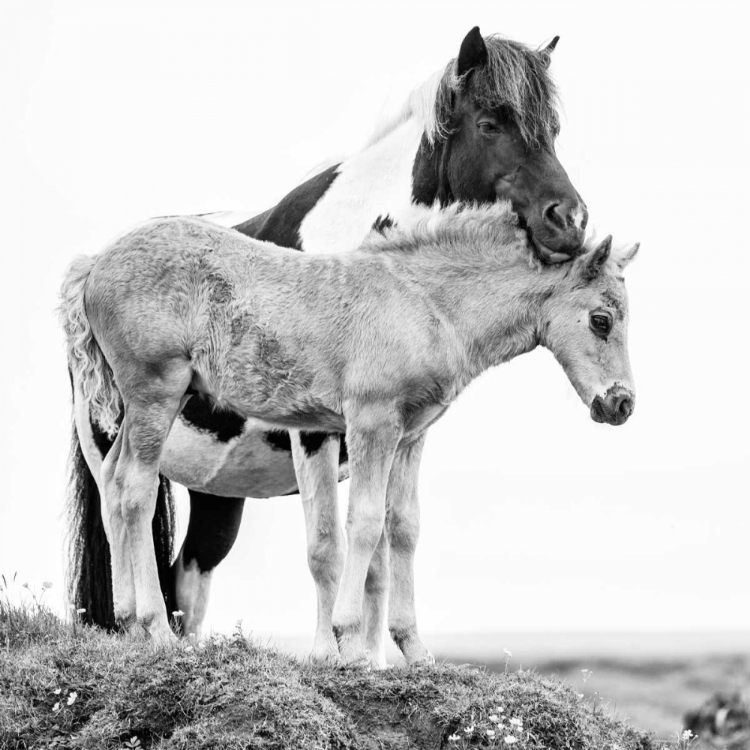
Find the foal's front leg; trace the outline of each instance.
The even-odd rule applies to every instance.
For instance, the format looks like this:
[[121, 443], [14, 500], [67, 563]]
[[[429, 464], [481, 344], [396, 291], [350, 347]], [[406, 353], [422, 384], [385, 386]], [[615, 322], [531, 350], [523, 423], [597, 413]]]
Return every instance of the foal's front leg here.
[[348, 547], [343, 573], [333, 613], [333, 629], [337, 639], [341, 658], [344, 664], [368, 663], [363, 637], [363, 608], [366, 578], [373, 555], [383, 533], [386, 510], [386, 492], [393, 456], [401, 434], [396, 418], [391, 409], [386, 405], [353, 406], [344, 410], [347, 417], [347, 442], [350, 462], [351, 484], [346, 528]]
[[317, 624], [314, 645], [311, 657], [315, 662], [338, 661], [338, 651], [332, 627], [332, 614], [344, 563], [344, 542], [338, 511], [338, 461], [341, 436], [330, 433], [315, 450], [305, 448], [300, 439], [300, 431], [292, 430], [290, 434], [296, 477], [305, 515], [307, 538], [308, 565], [316, 586], [317, 600]]
[[417, 630], [414, 589], [414, 557], [419, 534], [420, 515], [418, 499], [418, 474], [424, 440], [423, 434], [413, 442], [400, 445], [395, 455], [389, 479], [387, 495], [388, 515], [386, 523], [391, 552], [391, 583], [389, 603], [389, 628], [392, 638], [401, 650], [408, 663], [434, 663], [434, 658], [422, 642]]

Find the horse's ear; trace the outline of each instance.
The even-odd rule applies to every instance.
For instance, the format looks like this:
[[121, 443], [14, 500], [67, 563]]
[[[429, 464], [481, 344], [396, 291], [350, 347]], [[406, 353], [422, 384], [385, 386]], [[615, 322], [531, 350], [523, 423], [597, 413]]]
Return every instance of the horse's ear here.
[[597, 276], [606, 262], [610, 254], [612, 242], [612, 235], [609, 235], [593, 250], [580, 258], [581, 265], [580, 270], [581, 275], [586, 279], [591, 280]]
[[635, 243], [632, 247], [620, 255], [617, 259], [617, 264], [621, 270], [625, 268], [636, 256], [639, 250], [640, 243]]
[[549, 67], [551, 61], [551, 57], [552, 53], [555, 49], [559, 41], [560, 38], [559, 35], [554, 37], [548, 45], [543, 49], [539, 51], [544, 61], [546, 67]]
[[462, 42], [457, 61], [457, 68], [456, 72], [459, 77], [464, 75], [473, 69], [481, 66], [486, 63], [488, 56], [486, 45], [482, 37], [478, 26], [475, 26], [466, 36]]

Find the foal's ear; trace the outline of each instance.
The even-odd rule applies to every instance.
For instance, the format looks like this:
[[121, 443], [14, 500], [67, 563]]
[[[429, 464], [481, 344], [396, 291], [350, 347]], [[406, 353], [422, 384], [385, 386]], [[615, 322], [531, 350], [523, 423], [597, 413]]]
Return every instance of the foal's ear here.
[[473, 69], [481, 66], [486, 63], [488, 56], [486, 45], [482, 37], [478, 26], [475, 26], [466, 36], [462, 42], [457, 61], [457, 75], [461, 77]]
[[539, 52], [543, 59], [546, 67], [549, 67], [551, 61], [551, 57], [552, 53], [555, 49], [558, 43], [560, 38], [559, 36], [555, 36], [547, 46]]
[[639, 250], [640, 243], [635, 243], [632, 247], [620, 255], [617, 259], [617, 264], [621, 270], [625, 268], [636, 256]]
[[606, 262], [610, 254], [612, 242], [612, 235], [609, 235], [593, 250], [580, 258], [581, 267], [580, 272], [583, 277], [590, 280], [596, 277]]

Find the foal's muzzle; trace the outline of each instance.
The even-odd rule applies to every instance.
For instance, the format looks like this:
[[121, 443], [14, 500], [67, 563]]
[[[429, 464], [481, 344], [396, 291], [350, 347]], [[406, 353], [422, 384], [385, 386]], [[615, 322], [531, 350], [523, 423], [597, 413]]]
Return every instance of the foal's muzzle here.
[[596, 396], [591, 405], [590, 411], [592, 419], [597, 422], [613, 425], [620, 425], [625, 423], [633, 412], [635, 402], [634, 395], [629, 391], [621, 386], [612, 386], [604, 396]]

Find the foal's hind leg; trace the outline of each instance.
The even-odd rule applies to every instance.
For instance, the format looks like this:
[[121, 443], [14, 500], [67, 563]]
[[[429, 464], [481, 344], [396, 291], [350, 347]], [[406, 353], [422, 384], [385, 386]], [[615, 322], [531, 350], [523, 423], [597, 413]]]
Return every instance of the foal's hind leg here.
[[110, 451], [102, 466], [102, 476], [106, 497], [120, 507], [130, 554], [135, 592], [135, 609], [137, 619], [155, 640], [163, 642], [175, 639], [169, 627], [164, 600], [160, 589], [151, 525], [156, 505], [160, 456], [171, 426], [182, 405], [185, 391], [189, 385], [191, 374], [186, 364], [181, 363], [170, 370], [166, 366], [157, 382], [150, 380], [140, 386], [139, 392], [133, 396], [123, 393], [125, 414], [115, 446], [120, 449]]
[[106, 479], [114, 470], [122, 451], [123, 431], [121, 428], [114, 443], [102, 464], [98, 482], [102, 504], [102, 521], [110, 549], [113, 604], [115, 622], [125, 630], [131, 630], [136, 623], [136, 596], [131, 557], [121, 496]]
[[[111, 564], [111, 580], [109, 584], [112, 590], [113, 613], [117, 624], [127, 629], [136, 622], [135, 593], [132, 568], [123, 519], [119, 503], [115, 497], [108, 497], [103, 485], [102, 472], [103, 458], [95, 440], [89, 413], [89, 404], [76, 383], [74, 401], [74, 416], [82, 452], [96, 484], [100, 497], [102, 523], [109, 547]], [[115, 442], [109, 450], [119, 456], [119, 443]], [[101, 596], [92, 590], [92, 595]]]
[[317, 624], [314, 645], [311, 657], [315, 662], [338, 661], [339, 656], [331, 619], [344, 562], [344, 541], [338, 510], [338, 462], [340, 436], [330, 433], [315, 450], [307, 449], [301, 444], [299, 431], [290, 431], [291, 443], [297, 481], [306, 520], [308, 564], [316, 586], [317, 596]]

